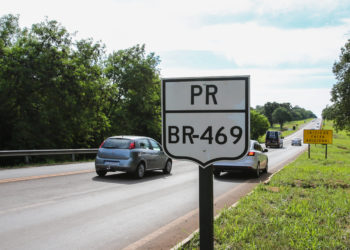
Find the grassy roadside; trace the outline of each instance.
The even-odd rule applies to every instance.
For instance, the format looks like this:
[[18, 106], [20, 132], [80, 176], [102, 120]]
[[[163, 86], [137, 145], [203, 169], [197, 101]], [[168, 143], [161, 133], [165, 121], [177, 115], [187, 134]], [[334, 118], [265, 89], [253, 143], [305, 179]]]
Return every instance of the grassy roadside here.
[[[334, 133], [333, 144], [328, 146], [328, 160], [324, 156], [325, 149], [323, 145], [311, 146], [311, 159], [308, 159], [307, 151], [295, 161], [287, 166], [273, 177], [268, 184], [259, 184], [252, 194], [241, 199], [238, 205], [231, 209], [224, 209], [214, 224], [215, 249], [350, 249], [350, 137], [344, 132]], [[198, 233], [183, 249], [199, 249]], [[328, 121], [325, 129], [332, 129]]]
[[[294, 121], [288, 122], [284, 124], [282, 132], [282, 136], [285, 137], [295, 132], [295, 130], [293, 130], [294, 125], [296, 129], [296, 130], [300, 129], [302, 125], [304, 125], [313, 120], [315, 119], [311, 118], [309, 119], [297, 121]], [[272, 128], [268, 130], [275, 130], [280, 131], [280, 127], [278, 124], [274, 124]]]
[[[280, 125], [278, 124], [272, 124], [274, 125], [267, 130], [271, 131], [280, 131], [282, 132], [282, 136], [285, 137], [295, 132], [301, 128], [302, 126], [302, 125], [306, 124], [311, 121], [315, 119], [312, 118], [304, 120], [286, 122], [284, 125], [282, 130], [280, 129]], [[265, 143], [265, 135], [259, 137], [258, 141], [261, 143]], [[295, 130], [292, 128], [295, 127]]]

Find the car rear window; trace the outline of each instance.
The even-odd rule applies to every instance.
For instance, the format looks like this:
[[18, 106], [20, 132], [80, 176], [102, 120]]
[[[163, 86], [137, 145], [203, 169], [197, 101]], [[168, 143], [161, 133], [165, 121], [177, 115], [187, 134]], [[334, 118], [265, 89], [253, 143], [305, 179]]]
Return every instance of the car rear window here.
[[126, 139], [114, 138], [110, 138], [105, 141], [102, 147], [102, 148], [106, 148], [123, 149], [128, 149], [130, 145], [131, 141], [132, 140]]
[[277, 138], [277, 132], [269, 131], [268, 130], [266, 137], [266, 138], [273, 139]]

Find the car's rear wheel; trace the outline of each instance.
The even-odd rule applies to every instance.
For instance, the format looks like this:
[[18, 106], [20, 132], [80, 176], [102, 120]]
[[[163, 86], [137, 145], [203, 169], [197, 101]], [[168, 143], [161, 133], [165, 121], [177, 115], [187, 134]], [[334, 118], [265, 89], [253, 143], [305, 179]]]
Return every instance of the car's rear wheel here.
[[140, 163], [137, 168], [135, 173], [135, 177], [139, 179], [143, 178], [145, 173], [145, 167], [144, 163]]
[[266, 166], [264, 170], [263, 169], [263, 173], [268, 173], [268, 160], [266, 163]]
[[103, 170], [96, 170], [97, 175], [101, 177], [104, 177], [106, 175], [107, 171]]
[[170, 174], [172, 169], [172, 161], [170, 160], [168, 160], [163, 170], [163, 173], [166, 174]]
[[258, 178], [260, 177], [260, 170], [261, 172], [260, 167], [260, 163], [258, 163], [255, 173], [255, 177]]

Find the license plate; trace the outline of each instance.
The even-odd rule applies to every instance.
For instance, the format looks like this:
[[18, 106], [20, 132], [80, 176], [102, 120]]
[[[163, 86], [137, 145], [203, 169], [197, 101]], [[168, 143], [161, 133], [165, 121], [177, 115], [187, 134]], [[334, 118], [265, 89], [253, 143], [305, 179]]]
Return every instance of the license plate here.
[[112, 166], [119, 166], [119, 162], [106, 161], [105, 164], [105, 165]]

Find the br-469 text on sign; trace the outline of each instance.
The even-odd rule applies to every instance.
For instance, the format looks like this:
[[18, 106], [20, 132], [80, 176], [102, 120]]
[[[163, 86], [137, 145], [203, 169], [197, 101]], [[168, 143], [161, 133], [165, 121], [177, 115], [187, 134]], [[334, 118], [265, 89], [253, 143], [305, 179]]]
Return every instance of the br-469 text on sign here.
[[174, 78], [162, 79], [162, 108], [163, 128], [162, 139], [165, 151], [170, 157], [180, 159], [188, 159], [197, 162], [202, 166], [206, 166], [215, 161], [224, 160], [233, 160], [241, 158], [248, 152], [249, 144], [249, 76], [240, 76], [236, 77], [214, 77], [192, 78]]

